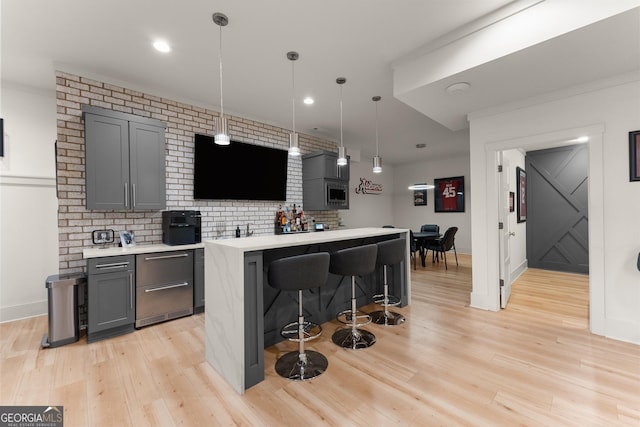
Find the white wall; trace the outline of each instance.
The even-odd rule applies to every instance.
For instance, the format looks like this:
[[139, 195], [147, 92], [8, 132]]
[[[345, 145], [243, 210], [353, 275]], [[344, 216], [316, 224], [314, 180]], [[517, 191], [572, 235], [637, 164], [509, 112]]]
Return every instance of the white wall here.
[[[417, 232], [423, 224], [438, 224], [442, 233], [449, 227], [454, 226], [459, 227], [455, 238], [456, 250], [461, 253], [471, 253], [471, 213], [470, 196], [473, 185], [470, 178], [469, 157], [464, 156], [443, 159], [424, 161], [411, 164], [406, 164], [396, 168], [395, 176], [394, 221], [397, 226], [410, 228]], [[407, 189], [409, 185], [420, 183], [426, 183], [433, 184], [434, 179], [451, 177], [464, 176], [465, 180], [465, 212], [459, 213], [441, 212], [435, 213], [434, 189], [427, 190], [427, 206], [414, 206], [413, 199], [413, 192]]]
[[635, 263], [640, 247], [640, 182], [629, 182], [629, 163], [628, 132], [640, 129], [640, 81], [625, 82], [621, 79], [618, 85], [528, 106], [484, 117], [480, 114], [470, 116], [471, 178], [474, 184], [471, 202], [474, 213], [472, 220], [473, 254], [473, 290], [471, 296], [471, 306], [494, 310], [498, 308], [497, 285], [497, 237], [489, 229], [496, 217], [492, 206], [495, 199], [495, 150], [522, 147], [529, 149], [547, 148], [565, 143], [583, 133], [589, 135], [589, 165], [590, 327], [593, 333], [640, 344], [640, 276]]
[[[384, 164], [382, 173], [376, 175], [372, 171], [372, 162], [363, 161], [350, 163], [350, 174], [349, 193], [350, 201], [349, 210], [340, 210], [339, 214], [342, 224], [348, 228], [371, 227], [380, 227], [387, 224], [395, 225], [393, 207], [394, 185], [394, 178], [395, 168]], [[370, 194], [362, 194], [355, 191], [359, 185], [361, 177], [372, 182], [372, 183], [382, 185], [382, 192], [373, 192]]]
[[5, 157], [0, 160], [0, 322], [47, 313], [46, 276], [58, 273], [57, 202], [55, 188], [54, 144], [56, 137], [56, 113], [55, 94], [22, 87], [2, 85], [2, 111], [5, 129]]

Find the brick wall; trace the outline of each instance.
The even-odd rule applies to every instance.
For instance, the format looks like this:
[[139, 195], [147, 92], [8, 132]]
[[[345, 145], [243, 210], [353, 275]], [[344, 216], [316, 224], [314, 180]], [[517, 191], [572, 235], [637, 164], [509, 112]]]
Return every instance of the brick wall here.
[[[162, 242], [161, 211], [120, 211], [86, 210], [85, 202], [84, 126], [80, 108], [84, 104], [161, 120], [168, 124], [165, 132], [166, 140], [167, 209], [192, 209], [202, 211], [203, 240], [215, 237], [214, 223], [224, 222], [226, 226], [225, 237], [232, 237], [238, 224], [244, 232], [248, 223], [255, 236], [273, 234], [275, 215], [280, 203], [253, 201], [193, 201], [193, 143], [195, 133], [212, 134], [218, 117], [217, 112], [63, 72], [56, 72], [57, 124], [57, 172], [60, 273], [82, 271], [86, 264], [82, 256], [82, 249], [93, 247], [91, 233], [94, 229], [133, 230], [138, 244], [156, 244]], [[232, 139], [287, 150], [289, 141], [289, 130], [234, 116], [228, 116], [229, 133]], [[302, 172], [301, 159], [289, 157], [286, 205], [302, 204]], [[319, 150], [336, 150], [336, 143], [301, 134], [299, 144], [303, 154]], [[305, 211], [308, 216], [337, 229], [338, 211], [311, 212]]]

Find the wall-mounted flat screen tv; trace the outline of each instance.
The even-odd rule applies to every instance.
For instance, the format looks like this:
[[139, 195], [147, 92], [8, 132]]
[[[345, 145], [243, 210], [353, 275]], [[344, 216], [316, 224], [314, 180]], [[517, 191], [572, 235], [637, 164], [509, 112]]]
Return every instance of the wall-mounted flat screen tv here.
[[222, 200], [226, 199], [239, 200], [286, 201], [286, 195], [288, 152], [283, 150], [234, 141], [229, 145], [225, 146], [215, 145], [213, 136], [195, 134], [194, 163], [194, 199], [207, 200]]

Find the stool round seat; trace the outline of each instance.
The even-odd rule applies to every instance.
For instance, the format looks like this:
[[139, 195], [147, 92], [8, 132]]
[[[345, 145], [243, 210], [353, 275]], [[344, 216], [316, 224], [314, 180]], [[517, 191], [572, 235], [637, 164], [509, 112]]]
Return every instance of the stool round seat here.
[[360, 246], [342, 249], [331, 254], [329, 272], [336, 275], [351, 276], [351, 308], [340, 312], [336, 316], [339, 321], [345, 324], [344, 328], [338, 329], [332, 336], [332, 341], [340, 347], [352, 349], [361, 349], [371, 347], [376, 341], [375, 335], [361, 327], [371, 322], [371, 317], [367, 314], [358, 311], [356, 306], [355, 277], [372, 273], [375, 269], [377, 252], [377, 244], [368, 244]]
[[390, 306], [397, 306], [402, 302], [399, 298], [388, 293], [387, 270], [388, 266], [400, 263], [405, 258], [406, 250], [406, 241], [402, 238], [398, 238], [377, 243], [378, 248], [376, 264], [383, 266], [383, 276], [384, 290], [382, 294], [373, 295], [373, 301], [377, 304], [382, 305], [384, 309], [370, 313], [373, 323], [391, 326], [404, 323], [405, 318], [402, 314], [388, 310]]
[[330, 256], [327, 252], [320, 252], [293, 256], [276, 260], [269, 265], [268, 276], [268, 284], [276, 289], [286, 291], [298, 290], [298, 320], [285, 325], [280, 332], [282, 336], [291, 341], [298, 342], [298, 350], [286, 353], [277, 359], [275, 367], [276, 372], [281, 376], [288, 379], [302, 381], [313, 378], [325, 372], [328, 366], [328, 361], [325, 356], [318, 352], [310, 350], [305, 351], [304, 343], [318, 337], [322, 332], [321, 326], [315, 323], [304, 320], [302, 290], [317, 288], [325, 285], [328, 277]]

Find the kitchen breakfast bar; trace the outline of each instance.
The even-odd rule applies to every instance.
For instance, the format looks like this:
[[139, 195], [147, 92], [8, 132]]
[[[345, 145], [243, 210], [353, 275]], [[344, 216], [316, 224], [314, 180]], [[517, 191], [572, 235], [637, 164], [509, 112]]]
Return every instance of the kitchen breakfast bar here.
[[[206, 343], [205, 356], [208, 363], [240, 394], [264, 379], [264, 348], [282, 340], [279, 333], [279, 328], [297, 317], [297, 293], [277, 291], [268, 285], [267, 274], [269, 263], [277, 259], [306, 253], [323, 252], [332, 253], [341, 249], [403, 237], [407, 243], [405, 257], [399, 264], [391, 266], [388, 275], [390, 293], [401, 299], [401, 306], [410, 304], [409, 230], [393, 228], [360, 228], [330, 231], [301, 233], [205, 241], [205, 339]], [[349, 279], [330, 274], [326, 285], [312, 292], [305, 292], [304, 306], [310, 321], [322, 324], [335, 318], [336, 313], [349, 307], [351, 291]], [[358, 281], [358, 307], [372, 303], [371, 297], [382, 290], [382, 268], [377, 268], [372, 274]]]

